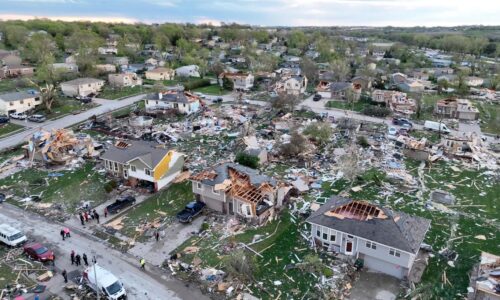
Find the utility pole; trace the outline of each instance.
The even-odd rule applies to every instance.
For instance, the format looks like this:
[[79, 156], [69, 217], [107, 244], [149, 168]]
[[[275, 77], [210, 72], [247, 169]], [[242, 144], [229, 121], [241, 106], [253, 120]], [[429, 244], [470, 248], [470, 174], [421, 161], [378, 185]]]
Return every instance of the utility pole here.
[[94, 255], [92, 260], [93, 262], [94, 279], [95, 281], [96, 286], [96, 290], [97, 300], [101, 299], [100, 298], [100, 288], [97, 281], [96, 269], [96, 265], [97, 261], [95, 255]]

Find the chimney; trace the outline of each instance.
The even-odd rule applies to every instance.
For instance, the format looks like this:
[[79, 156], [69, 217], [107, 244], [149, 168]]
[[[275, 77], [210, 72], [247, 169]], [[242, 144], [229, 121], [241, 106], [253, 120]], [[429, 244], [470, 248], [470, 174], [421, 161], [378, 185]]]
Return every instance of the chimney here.
[[161, 100], [163, 95], [160, 91], [158, 94], [159, 101], [160, 100]]

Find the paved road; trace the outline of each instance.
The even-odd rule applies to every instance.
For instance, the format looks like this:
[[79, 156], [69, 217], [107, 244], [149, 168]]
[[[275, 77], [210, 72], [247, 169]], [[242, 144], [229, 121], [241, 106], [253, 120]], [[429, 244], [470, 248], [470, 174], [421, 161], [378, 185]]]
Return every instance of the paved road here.
[[[29, 128], [19, 133], [0, 139], [0, 150], [12, 147], [22, 143], [37, 130], [41, 128], [48, 130], [69, 127], [73, 125], [86, 120], [94, 115], [99, 115], [128, 106], [143, 99], [146, 94], [142, 94], [121, 100], [94, 99], [95, 102], [102, 105], [76, 115], [71, 115], [55, 120], [45, 122]], [[32, 125], [31, 121], [29, 125]]]
[[100, 240], [86, 234], [82, 234], [77, 228], [72, 228], [71, 238], [62, 241], [59, 232], [62, 226], [41, 216], [25, 211], [9, 204], [2, 204], [0, 211], [0, 223], [7, 223], [25, 232], [29, 238], [44, 243], [54, 250], [56, 255], [56, 275], [47, 283], [49, 291], [65, 298], [69, 299], [63, 291], [63, 283], [60, 271], [65, 268], [69, 274], [74, 271], [83, 271], [83, 267], [72, 266], [69, 259], [71, 250], [81, 254], [86, 253], [88, 257], [96, 256], [99, 265], [109, 270], [123, 282], [128, 294], [128, 299], [160, 300], [169, 299], [195, 299], [203, 300], [208, 298], [200, 293], [198, 288], [191, 288], [178, 280], [171, 278], [166, 274], [161, 274], [150, 266], [146, 267], [146, 271], [141, 271], [138, 267], [138, 259], [110, 248]]

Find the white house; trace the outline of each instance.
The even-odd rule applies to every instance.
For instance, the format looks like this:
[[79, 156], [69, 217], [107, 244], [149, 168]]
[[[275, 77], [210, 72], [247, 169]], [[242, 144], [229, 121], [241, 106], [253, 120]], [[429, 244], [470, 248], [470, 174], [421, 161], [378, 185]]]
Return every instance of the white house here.
[[0, 94], [0, 114], [5, 115], [12, 113], [16, 113], [25, 112], [35, 108], [36, 106], [42, 104], [41, 99], [38, 93], [33, 91], [27, 92], [15, 92]]
[[173, 90], [162, 92], [148, 95], [145, 99], [145, 108], [150, 111], [175, 109], [176, 110], [183, 114], [189, 114], [197, 112], [200, 108], [200, 102], [199, 98], [195, 95], [185, 91]]
[[80, 78], [61, 83], [61, 89], [64, 95], [71, 97], [80, 96], [87, 96], [91, 94], [97, 94], [101, 90], [104, 85], [104, 80], [97, 79], [91, 78]]
[[125, 72], [125, 73], [112, 74], [108, 74], [108, 80], [109, 84], [113, 87], [120, 87], [118, 88], [127, 87], [133, 87], [138, 85], [142, 85], [142, 78], [140, 78], [137, 74], [129, 72]]
[[118, 49], [115, 47], [109, 46], [107, 47], [99, 47], [98, 49], [98, 53], [101, 55], [107, 55], [112, 54], [116, 55], [118, 53]]
[[52, 66], [53, 70], [64, 73], [77, 73], [78, 71], [78, 67], [76, 63], [53, 63]]
[[200, 77], [199, 68], [197, 65], [186, 65], [188, 66], [183, 66], [176, 69], [175, 71], [177, 76], [182, 77]]
[[251, 89], [253, 87], [254, 83], [254, 77], [252, 74], [246, 73], [230, 73], [224, 72], [219, 75], [219, 79], [218, 80], [221, 87], [223, 86], [224, 78], [226, 78], [232, 81], [233, 83], [233, 89], [239, 91], [247, 91]]
[[307, 85], [307, 80], [306, 76], [301, 75], [298, 75], [294, 76], [288, 76], [284, 77], [277, 83], [275, 87], [275, 91], [278, 93], [285, 93], [291, 95], [299, 95], [304, 93], [306, 89]]

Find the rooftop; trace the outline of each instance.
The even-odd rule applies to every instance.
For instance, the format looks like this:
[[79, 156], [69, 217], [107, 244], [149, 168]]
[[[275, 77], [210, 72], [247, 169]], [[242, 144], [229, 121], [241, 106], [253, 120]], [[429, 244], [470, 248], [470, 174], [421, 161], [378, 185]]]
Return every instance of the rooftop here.
[[36, 97], [39, 95], [37, 91], [31, 90], [32, 91], [15, 92], [0, 94], [0, 99], [7, 102], [24, 100], [25, 99]]
[[157, 144], [149, 142], [141, 141], [119, 141], [112, 146], [100, 157], [103, 159], [118, 162], [124, 164], [134, 159], [140, 158], [141, 160], [151, 168], [154, 168], [165, 156], [169, 151], [168, 149], [160, 148]]

